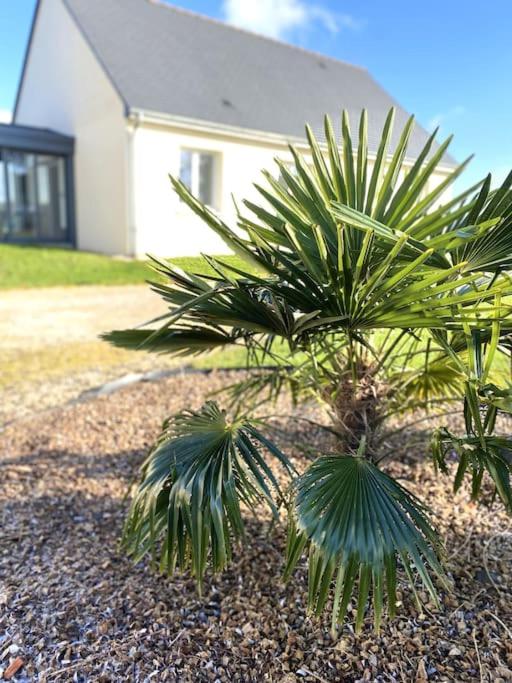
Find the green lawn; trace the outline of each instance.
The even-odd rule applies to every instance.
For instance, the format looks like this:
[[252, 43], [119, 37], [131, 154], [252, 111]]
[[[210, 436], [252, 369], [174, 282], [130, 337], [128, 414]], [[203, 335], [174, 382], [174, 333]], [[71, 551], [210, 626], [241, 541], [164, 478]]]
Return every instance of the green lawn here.
[[[109, 285], [142, 284], [146, 279], [156, 277], [145, 262], [138, 260], [127, 260], [67, 249], [6, 245], [0, 245], [0, 289], [8, 289], [78, 285]], [[192, 269], [196, 272], [208, 273], [212, 271], [201, 257], [172, 258], [173, 263], [187, 269]], [[233, 264], [242, 265], [242, 261], [236, 256], [222, 257]]]

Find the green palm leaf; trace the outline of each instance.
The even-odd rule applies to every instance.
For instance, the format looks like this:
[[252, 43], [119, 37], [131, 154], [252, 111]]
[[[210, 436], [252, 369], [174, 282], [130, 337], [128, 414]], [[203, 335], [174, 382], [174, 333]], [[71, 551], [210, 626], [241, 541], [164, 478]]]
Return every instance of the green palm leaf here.
[[498, 495], [507, 510], [512, 514], [512, 488], [511, 484], [512, 470], [512, 438], [487, 434], [480, 436], [457, 436], [444, 428], [434, 432], [432, 438], [432, 452], [435, 465], [442, 471], [448, 474], [449, 468], [447, 462], [447, 455], [457, 454], [457, 463], [454, 479], [454, 492], [458, 491], [461, 487], [465, 476], [469, 474], [471, 481], [471, 498], [476, 501], [480, 496], [485, 472], [494, 485], [494, 496]]
[[457, 226], [457, 230], [462, 230], [473, 224], [481, 225], [485, 222], [495, 222], [489, 229], [480, 231], [475, 238], [457, 249], [455, 257], [468, 262], [468, 266], [473, 270], [488, 271], [493, 272], [512, 269], [512, 171], [497, 190], [490, 191], [490, 175], [473, 203], [473, 208], [462, 223]]
[[[449, 347], [440, 336], [437, 340], [445, 344], [446, 350], [452, 354], [452, 359], [457, 363], [462, 374], [465, 374], [464, 389], [464, 406], [463, 411], [466, 434], [457, 436], [445, 427], [434, 432], [432, 440], [432, 451], [435, 465], [445, 472], [448, 471], [447, 454], [456, 454], [458, 461], [454, 482], [454, 491], [461, 487], [464, 477], [469, 473], [471, 477], [472, 489], [472, 498], [476, 500], [480, 496], [485, 472], [489, 476], [495, 487], [495, 492], [501, 499], [507, 509], [512, 513], [512, 489], [510, 481], [512, 470], [512, 439], [507, 435], [496, 434], [496, 421], [499, 411], [512, 414], [512, 387], [507, 381], [501, 388], [488, 380], [498, 350], [502, 332], [500, 323], [496, 320], [491, 329], [484, 332], [466, 327], [464, 338], [454, 337]], [[465, 342], [467, 352], [464, 356], [453, 356], [454, 349]], [[500, 309], [500, 298], [498, 297], [496, 308]]]
[[462, 399], [464, 392], [464, 375], [451, 359], [445, 356], [436, 356], [434, 352], [431, 359], [429, 353], [426, 349], [416, 357], [423, 364], [419, 367], [403, 370], [398, 372], [394, 375], [390, 373], [390, 382], [393, 387], [396, 382], [400, 401], [406, 406], [406, 401], [414, 400], [417, 405], [428, 405], [432, 400], [447, 399]]
[[163, 330], [158, 336], [154, 337], [154, 330], [136, 329], [118, 330], [103, 334], [101, 338], [117, 347], [136, 350], [143, 348], [148, 351], [159, 353], [171, 353], [177, 357], [201, 354], [230, 345], [236, 344], [237, 340], [235, 335], [225, 333], [221, 330], [210, 329], [199, 326], [189, 326], [181, 329]]
[[335, 455], [320, 457], [296, 483], [297, 494], [288, 543], [288, 559], [284, 576], [288, 577], [298, 561], [305, 546], [309, 543], [309, 604], [319, 613], [325, 608], [332, 580], [335, 584], [332, 618], [333, 627], [344, 618], [357, 581], [359, 594], [357, 602], [356, 629], [361, 629], [367, 601], [371, 588], [373, 593], [375, 627], [379, 627], [383, 604], [383, 587], [386, 585], [390, 615], [395, 613], [398, 559], [412, 581], [414, 568], [431, 596], [437, 602], [436, 591], [428, 569], [443, 582], [447, 582], [438, 560], [439, 540], [427, 516], [424, 506], [398, 483], [367, 460], [361, 457]]
[[208, 559], [216, 572], [222, 570], [231, 557], [232, 538], [239, 540], [245, 535], [241, 504], [252, 510], [257, 503], [265, 502], [276, 516], [282, 494], [278, 482], [259, 449], [266, 451], [276, 458], [288, 473], [292, 473], [292, 467], [282, 452], [248, 421], [243, 419], [230, 423], [215, 402], [208, 402], [198, 411], [184, 411], [166, 422], [161, 434], [142, 467], [142, 476], [131, 505], [124, 532], [123, 543], [128, 552], [137, 561], [149, 552], [156, 564], [158, 554], [161, 571], [172, 573], [177, 565], [182, 569], [190, 567], [200, 590]]

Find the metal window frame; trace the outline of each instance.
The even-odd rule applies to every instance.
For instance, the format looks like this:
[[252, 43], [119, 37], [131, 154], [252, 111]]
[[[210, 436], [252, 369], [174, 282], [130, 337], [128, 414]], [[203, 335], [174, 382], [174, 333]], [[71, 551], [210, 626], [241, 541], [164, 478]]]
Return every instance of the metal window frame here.
[[[0, 150], [10, 152], [60, 157], [64, 160], [65, 168], [67, 227], [67, 233], [65, 239], [55, 238], [42, 238], [38, 235], [34, 238], [16, 238], [8, 234], [6, 238], [0, 237], [0, 243], [9, 244], [44, 244], [55, 245], [60, 244], [76, 248], [75, 193], [73, 161], [74, 145], [74, 138], [60, 134], [50, 130], [16, 125], [0, 125]], [[10, 219], [12, 212], [7, 169], [4, 167], [4, 178], [7, 213]], [[38, 192], [36, 179], [36, 192]]]

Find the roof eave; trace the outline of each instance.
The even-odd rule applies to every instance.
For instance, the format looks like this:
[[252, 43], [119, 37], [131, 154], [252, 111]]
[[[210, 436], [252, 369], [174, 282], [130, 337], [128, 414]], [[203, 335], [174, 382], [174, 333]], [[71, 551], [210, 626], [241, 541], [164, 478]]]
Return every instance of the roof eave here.
[[[129, 120], [133, 120], [140, 124], [146, 123], [166, 126], [196, 131], [209, 134], [221, 134], [235, 138], [249, 140], [282, 146], [294, 145], [305, 148], [309, 147], [306, 137], [288, 136], [272, 132], [246, 128], [193, 118], [175, 115], [163, 112], [153, 111], [138, 107], [128, 107], [126, 115]], [[453, 164], [440, 163], [436, 166], [439, 171], [448, 173], [454, 170], [458, 165], [455, 161]], [[404, 157], [404, 163], [411, 166], [417, 159], [410, 157]], [[369, 152], [368, 157], [373, 160], [376, 156], [376, 152]], [[324, 143], [320, 142], [320, 147], [325, 147]]]

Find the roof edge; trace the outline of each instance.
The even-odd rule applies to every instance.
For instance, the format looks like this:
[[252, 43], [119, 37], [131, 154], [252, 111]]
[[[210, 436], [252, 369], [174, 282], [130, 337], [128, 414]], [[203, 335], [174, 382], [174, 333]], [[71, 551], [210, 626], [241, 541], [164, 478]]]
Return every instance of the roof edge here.
[[253, 31], [205, 14], [174, 5], [166, 0], [146, 0], [149, 4], [156, 5], [165, 9], [177, 12], [242, 33], [282, 46], [296, 50], [323, 60], [331, 61], [339, 64], [340, 63], [358, 70], [368, 72], [366, 67], [334, 57], [282, 40]]
[[[125, 115], [128, 115], [128, 104], [109, 71], [84, 30], [73, 11], [65, 0], [61, 0], [64, 8], [67, 12], [88, 46], [99, 65], [117, 94], [120, 98], [125, 110]], [[27, 67], [38, 17], [43, 0], [37, 0], [37, 2], [32, 19], [29, 37], [25, 51], [21, 73], [18, 86], [12, 118], [12, 122], [16, 124], [16, 118]]]
[[128, 112], [128, 118], [135, 118], [138, 123], [147, 123], [159, 125], [164, 125], [190, 129], [208, 133], [217, 134], [221, 133], [235, 137], [263, 142], [282, 144], [303, 144], [307, 139], [294, 136], [287, 136], [276, 133], [215, 122], [209, 120], [177, 115], [135, 107], [131, 107]]
[[[96, 49], [93, 42], [89, 37], [87, 33], [84, 29], [75, 13], [66, 0], [61, 0], [64, 7], [81, 35], [97, 61], [101, 69], [107, 78], [116, 93], [119, 97], [123, 105], [126, 117], [128, 115], [129, 107], [128, 103], [102, 58]], [[38, 2], [42, 2], [42, 0], [38, 0]]]

